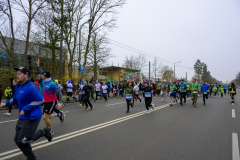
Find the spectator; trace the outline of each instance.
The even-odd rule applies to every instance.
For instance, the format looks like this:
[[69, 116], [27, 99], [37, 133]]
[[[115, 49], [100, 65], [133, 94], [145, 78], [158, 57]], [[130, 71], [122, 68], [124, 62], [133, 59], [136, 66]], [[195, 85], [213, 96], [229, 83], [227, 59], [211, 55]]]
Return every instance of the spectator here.
[[[5, 88], [5, 93], [6, 101], [10, 101], [10, 100], [12, 97], [12, 88], [11, 90], [10, 86], [7, 86], [6, 90]], [[6, 115], [10, 116], [11, 114], [12, 106], [13, 105], [9, 106], [9, 111], [6, 113], [3, 114]], [[10, 114], [9, 112], [10, 110]]]

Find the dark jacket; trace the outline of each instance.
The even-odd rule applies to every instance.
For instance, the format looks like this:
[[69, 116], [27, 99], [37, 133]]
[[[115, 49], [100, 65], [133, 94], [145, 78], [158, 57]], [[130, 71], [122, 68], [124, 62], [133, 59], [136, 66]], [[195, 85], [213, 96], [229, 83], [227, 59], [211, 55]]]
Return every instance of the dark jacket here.
[[90, 93], [92, 89], [91, 86], [85, 84], [83, 88], [83, 91], [85, 91], [85, 95], [86, 97], [91, 95], [90, 94]]
[[[154, 89], [150, 86], [145, 87], [143, 89], [145, 95], [146, 92], [150, 92], [152, 95], [152, 90]], [[148, 98], [153, 98], [151, 97], [153, 96], [149, 97]], [[144, 97], [146, 98], [148, 97]]]

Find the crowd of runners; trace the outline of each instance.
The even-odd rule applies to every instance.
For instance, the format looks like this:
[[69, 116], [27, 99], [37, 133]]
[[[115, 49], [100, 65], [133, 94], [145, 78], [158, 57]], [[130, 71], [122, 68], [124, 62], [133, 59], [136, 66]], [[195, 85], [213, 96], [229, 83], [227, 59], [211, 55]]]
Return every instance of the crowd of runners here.
[[[68, 105], [70, 101], [74, 101], [79, 102], [80, 108], [85, 108], [85, 110], [94, 110], [94, 105], [90, 102], [90, 98], [95, 99], [93, 103], [97, 104], [98, 97], [103, 97], [106, 103], [108, 101], [109, 93], [113, 91], [113, 96], [118, 96], [126, 99], [127, 108], [126, 113], [130, 113], [130, 108], [134, 108], [134, 102], [138, 100], [145, 105], [147, 114], [150, 114], [150, 108], [154, 109], [154, 98], [161, 98], [161, 101], [167, 101], [167, 97], [170, 97], [170, 106], [179, 102], [180, 106], [186, 103], [187, 98], [191, 97], [193, 107], [197, 106], [198, 95], [202, 95], [203, 99], [203, 105], [206, 105], [206, 100], [210, 96], [220, 96], [222, 97], [228, 93], [231, 97], [231, 102], [234, 106], [234, 95], [236, 95], [236, 87], [234, 83], [229, 85], [225, 84], [209, 84], [205, 81], [202, 83], [196, 83], [195, 79], [190, 82], [186, 82], [182, 80], [179, 82], [159, 82], [155, 83], [145, 80], [141, 83], [128, 79], [114, 84], [103, 81], [101, 82], [91, 80], [90, 84], [86, 79], [85, 81], [81, 80], [77, 85], [71, 83], [70, 78], [64, 86], [61, 81], [51, 79], [51, 75], [49, 71], [42, 71], [39, 65], [39, 59], [36, 63], [39, 71], [39, 76], [36, 80], [30, 79], [31, 71], [27, 68], [24, 67], [16, 68], [17, 74], [16, 79], [13, 80], [13, 86], [11, 90], [9, 86], [5, 91], [6, 103], [1, 103], [0, 107], [9, 107], [8, 112], [3, 114], [10, 116], [11, 114], [12, 105], [18, 105], [19, 113], [19, 119], [16, 126], [16, 132], [14, 140], [16, 144], [26, 157], [28, 160], [32, 160], [36, 159], [31, 147], [30, 142], [35, 141], [44, 135], [47, 138], [49, 142], [52, 141], [52, 137], [54, 133], [52, 128], [50, 119], [51, 119], [57, 116], [62, 124], [65, 119], [65, 114], [61, 110], [63, 106]], [[44, 120], [46, 127], [43, 129], [36, 132], [41, 119]], [[63, 99], [62, 92], [65, 87], [66, 93], [66, 101]], [[140, 93], [143, 97], [142, 100], [139, 96]]]

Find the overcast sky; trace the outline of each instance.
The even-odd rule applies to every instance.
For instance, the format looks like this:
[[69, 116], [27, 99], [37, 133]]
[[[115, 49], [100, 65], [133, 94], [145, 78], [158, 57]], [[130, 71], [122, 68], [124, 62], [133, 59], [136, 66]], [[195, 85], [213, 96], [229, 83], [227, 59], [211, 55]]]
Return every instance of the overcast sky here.
[[[199, 1], [195, 0], [128, 0], [126, 5], [121, 9], [119, 9], [120, 13], [118, 16], [117, 27], [107, 36], [111, 39], [150, 54], [171, 62], [176, 62], [181, 61], [180, 65], [187, 67], [192, 67], [198, 58], [207, 65], [212, 76], [222, 81], [232, 80], [240, 70], [240, 0], [203, 0]], [[137, 54], [128, 50], [109, 44], [112, 49], [112, 54], [116, 56], [108, 61], [113, 63], [116, 67], [119, 63], [121, 67], [126, 55]], [[176, 77], [185, 77], [188, 71], [188, 79], [191, 79], [194, 74], [194, 71], [181, 67], [176, 67]], [[167, 63], [161, 63], [164, 65], [168, 65], [173, 68], [173, 64]], [[153, 61], [153, 58], [146, 58], [147, 61]]]

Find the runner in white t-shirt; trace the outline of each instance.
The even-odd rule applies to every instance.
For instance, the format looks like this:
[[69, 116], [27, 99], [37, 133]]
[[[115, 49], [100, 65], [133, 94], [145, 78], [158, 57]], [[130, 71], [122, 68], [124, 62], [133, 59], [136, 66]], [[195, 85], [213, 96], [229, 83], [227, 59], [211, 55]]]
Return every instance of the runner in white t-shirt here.
[[98, 98], [101, 85], [100, 82], [99, 84], [97, 80], [94, 88], [96, 91], [96, 98], [95, 102], [97, 102], [97, 98]]

